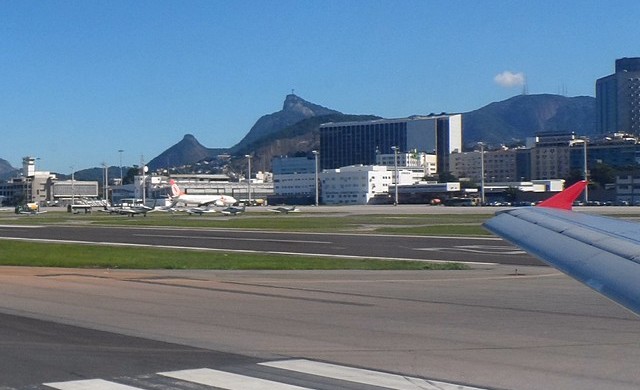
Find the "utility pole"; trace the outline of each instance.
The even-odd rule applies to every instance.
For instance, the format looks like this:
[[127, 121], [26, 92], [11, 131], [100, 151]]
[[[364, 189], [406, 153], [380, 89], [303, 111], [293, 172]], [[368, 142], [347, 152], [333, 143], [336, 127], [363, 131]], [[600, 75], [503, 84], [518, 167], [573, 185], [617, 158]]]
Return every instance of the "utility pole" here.
[[394, 172], [395, 182], [395, 191], [394, 206], [398, 206], [398, 183], [398, 153], [399, 147], [397, 146], [392, 146], [391, 148], [394, 152], [394, 168], [395, 174]]
[[317, 150], [313, 150], [312, 152], [314, 156], [315, 170], [315, 206], [317, 207], [319, 204], [319, 194], [318, 173], [318, 157], [319, 153]]

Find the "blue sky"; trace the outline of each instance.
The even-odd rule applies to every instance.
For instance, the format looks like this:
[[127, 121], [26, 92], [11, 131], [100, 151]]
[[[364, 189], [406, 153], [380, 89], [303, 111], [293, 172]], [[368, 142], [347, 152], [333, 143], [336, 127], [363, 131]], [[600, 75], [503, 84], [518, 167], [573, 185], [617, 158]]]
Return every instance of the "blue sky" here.
[[125, 165], [139, 164], [142, 155], [149, 160], [191, 133], [206, 147], [230, 147], [240, 141], [259, 117], [280, 110], [286, 95], [292, 91], [308, 101], [351, 114], [374, 114], [389, 118], [436, 112], [466, 112], [521, 93], [525, 81], [529, 94], [554, 93], [594, 96], [595, 79], [613, 73], [615, 58], [640, 56], [637, 39], [640, 35], [640, 4], [637, 0], [597, 1], [498, 1], [366, 0], [315, 1], [299, 0], [213, 1], [90, 1], [0, 1], [0, 156], [18, 168], [24, 155], [40, 157], [38, 169], [65, 172], [106, 164], [119, 165], [119, 148]]

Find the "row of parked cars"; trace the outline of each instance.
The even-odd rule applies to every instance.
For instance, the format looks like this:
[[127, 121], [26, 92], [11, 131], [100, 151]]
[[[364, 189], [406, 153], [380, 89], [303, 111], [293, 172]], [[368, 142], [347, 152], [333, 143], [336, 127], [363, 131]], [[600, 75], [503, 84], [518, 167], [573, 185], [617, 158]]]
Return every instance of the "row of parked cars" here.
[[638, 201], [633, 204], [627, 201], [621, 200], [623, 201], [603, 201], [593, 200], [585, 203], [586, 202], [580, 201], [576, 201], [574, 202], [574, 206], [632, 206], [630, 205], [636, 206], [640, 206], [640, 201]]

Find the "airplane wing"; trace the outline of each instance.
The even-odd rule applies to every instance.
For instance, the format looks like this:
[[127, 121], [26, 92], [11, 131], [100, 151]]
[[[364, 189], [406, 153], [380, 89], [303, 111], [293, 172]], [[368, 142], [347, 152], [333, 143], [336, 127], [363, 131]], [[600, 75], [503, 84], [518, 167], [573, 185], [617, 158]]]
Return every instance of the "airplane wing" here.
[[535, 207], [529, 207], [507, 210], [499, 213], [484, 224], [487, 229], [518, 246], [552, 266], [569, 275], [619, 304], [640, 315], [640, 224], [616, 219], [573, 212], [570, 206], [587, 184], [583, 180]]

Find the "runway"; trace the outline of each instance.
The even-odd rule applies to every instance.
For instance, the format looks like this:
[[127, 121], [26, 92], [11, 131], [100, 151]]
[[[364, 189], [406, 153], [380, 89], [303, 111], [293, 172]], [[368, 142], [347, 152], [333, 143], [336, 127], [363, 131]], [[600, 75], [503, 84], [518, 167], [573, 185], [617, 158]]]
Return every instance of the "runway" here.
[[[414, 389], [636, 389], [640, 387], [636, 364], [640, 355], [639, 322], [634, 316], [581, 285], [546, 267], [522, 267], [516, 276], [512, 266], [484, 266], [468, 271], [294, 271], [287, 272], [219, 271], [151, 271], [44, 269], [3, 267], [0, 272], [2, 363], [0, 367], [0, 385], [10, 388], [45, 389], [44, 383], [64, 383], [65, 388], [87, 384], [98, 390], [107, 382], [143, 389], [226, 388], [207, 385], [186, 388], [184, 380], [160, 375], [167, 372], [189, 373], [203, 369], [261, 379], [303, 388], [376, 390], [393, 388]], [[345, 381], [343, 371], [366, 369], [378, 375], [393, 375], [408, 379], [406, 387]], [[303, 360], [314, 362], [301, 373], [276, 367], [276, 362]], [[330, 377], [318, 375], [318, 363], [331, 363]], [[444, 383], [454, 387], [428, 387], [422, 381]]]
[[114, 245], [147, 245], [201, 250], [286, 252], [301, 255], [352, 256], [470, 262], [472, 269], [464, 271], [139, 271], [0, 267], [0, 389], [128, 390], [143, 389], [347, 389], [356, 390], [413, 389], [467, 390], [482, 389], [640, 389], [636, 364], [640, 357], [640, 334], [638, 318], [553, 269], [543, 266], [506, 243], [493, 238], [414, 237], [375, 235], [284, 233], [198, 229], [0, 226], [0, 236], [13, 239], [46, 240]]
[[491, 263], [522, 265], [542, 265], [539, 261], [514, 247], [495, 237], [405, 236], [393, 235], [271, 232], [245, 230], [144, 228], [81, 226], [22, 226], [0, 225], [0, 237], [6, 238], [55, 242], [82, 243], [109, 245], [135, 245], [167, 248], [292, 254], [308, 256], [361, 257], [376, 259], [393, 259], [447, 261], [484, 264]]

